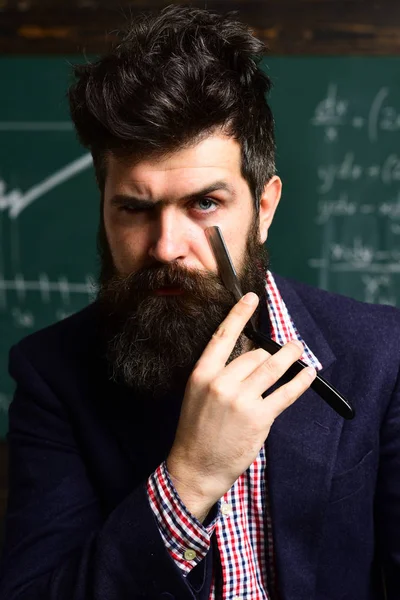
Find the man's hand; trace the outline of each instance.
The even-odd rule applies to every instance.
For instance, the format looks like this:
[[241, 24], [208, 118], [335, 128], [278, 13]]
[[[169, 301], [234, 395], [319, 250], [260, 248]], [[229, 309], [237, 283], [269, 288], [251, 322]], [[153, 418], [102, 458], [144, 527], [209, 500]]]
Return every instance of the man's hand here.
[[196, 365], [187, 383], [179, 422], [174, 443], [167, 460], [167, 467], [178, 494], [190, 512], [202, 522], [212, 506], [231, 488], [237, 479], [255, 460], [269, 433], [271, 426], [278, 415], [289, 406], [309, 387], [316, 375], [315, 369], [310, 368], [304, 369], [290, 381], [263, 399], [262, 394], [272, 386], [302, 354], [302, 345], [298, 342], [289, 342], [273, 356], [261, 348], [244, 353], [226, 366], [227, 361], [240, 334], [256, 308], [258, 301], [256, 294], [250, 293], [243, 297], [233, 308], [214, 334]]

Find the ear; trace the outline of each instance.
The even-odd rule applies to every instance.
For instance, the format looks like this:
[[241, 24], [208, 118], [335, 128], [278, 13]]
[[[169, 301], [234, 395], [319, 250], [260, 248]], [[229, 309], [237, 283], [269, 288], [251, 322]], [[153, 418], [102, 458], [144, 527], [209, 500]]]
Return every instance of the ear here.
[[277, 207], [281, 196], [282, 182], [278, 176], [273, 176], [266, 184], [260, 200], [259, 219], [260, 243], [264, 243], [266, 240], [268, 235], [268, 231], [273, 219]]

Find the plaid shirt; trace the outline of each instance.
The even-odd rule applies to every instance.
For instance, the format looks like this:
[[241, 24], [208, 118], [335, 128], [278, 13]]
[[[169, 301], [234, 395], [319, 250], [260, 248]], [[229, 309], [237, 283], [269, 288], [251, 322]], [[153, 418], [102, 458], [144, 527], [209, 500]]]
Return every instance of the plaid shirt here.
[[[170, 479], [165, 463], [161, 464], [149, 478], [147, 488], [150, 505], [156, 517], [160, 533], [170, 554], [185, 576], [205, 557], [210, 547], [211, 536], [215, 535], [219, 552], [222, 571], [221, 596], [224, 600], [268, 600], [268, 592], [275, 589], [275, 575], [273, 557], [273, 545], [272, 526], [269, 508], [266, 471], [267, 465], [265, 445], [262, 447], [256, 459], [218, 503], [216, 517], [207, 525], [203, 525], [188, 511], [180, 499]], [[272, 275], [268, 271], [266, 285], [268, 301], [268, 309], [271, 326], [271, 337], [282, 345], [293, 339], [300, 340], [304, 346], [303, 361], [318, 370], [323, 367], [302, 339], [290, 316]], [[209, 600], [216, 600], [217, 596], [215, 579], [213, 577]]]

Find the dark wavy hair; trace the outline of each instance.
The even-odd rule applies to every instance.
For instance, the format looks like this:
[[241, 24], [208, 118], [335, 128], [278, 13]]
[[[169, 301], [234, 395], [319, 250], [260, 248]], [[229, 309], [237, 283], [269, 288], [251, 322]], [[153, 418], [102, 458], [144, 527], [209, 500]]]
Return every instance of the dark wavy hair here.
[[257, 212], [260, 198], [266, 182], [275, 174], [275, 150], [273, 117], [266, 98], [271, 86], [269, 78], [258, 66], [266, 50], [264, 44], [252, 35], [249, 27], [235, 20], [233, 14], [221, 15], [208, 10], [172, 5], [155, 14], [144, 14], [134, 20], [121, 39], [109, 53], [95, 62], [74, 67], [75, 80], [68, 93], [71, 114], [80, 142], [92, 152], [97, 179], [101, 192], [104, 187], [107, 154], [137, 158], [166, 154], [179, 148], [190, 146], [220, 128], [239, 142], [242, 156], [241, 170], [254, 198]]

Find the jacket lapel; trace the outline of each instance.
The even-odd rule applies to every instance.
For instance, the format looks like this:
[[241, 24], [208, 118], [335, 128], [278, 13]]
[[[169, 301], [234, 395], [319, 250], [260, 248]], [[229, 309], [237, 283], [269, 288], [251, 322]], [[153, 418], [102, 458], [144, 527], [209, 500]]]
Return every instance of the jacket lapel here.
[[[268, 481], [278, 583], [283, 598], [295, 598], [299, 600], [314, 600], [318, 554], [319, 534], [329, 496], [332, 474], [344, 419], [337, 415], [313, 390], [308, 390], [302, 397], [276, 419], [268, 438]], [[287, 280], [274, 276], [281, 294], [298, 331], [323, 366], [322, 374], [329, 380], [335, 359], [331, 349], [300, 298]]]

